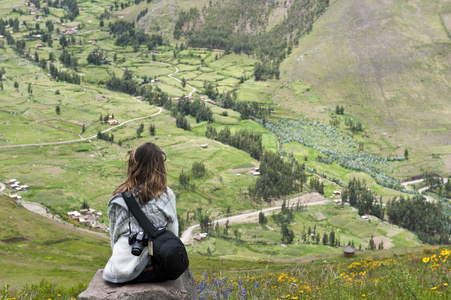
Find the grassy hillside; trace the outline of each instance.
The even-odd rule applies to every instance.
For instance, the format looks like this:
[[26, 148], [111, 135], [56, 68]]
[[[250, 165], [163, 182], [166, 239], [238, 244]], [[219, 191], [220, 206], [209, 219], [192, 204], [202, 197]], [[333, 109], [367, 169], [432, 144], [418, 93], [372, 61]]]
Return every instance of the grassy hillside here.
[[108, 237], [104, 234], [92, 233], [73, 228], [69, 225], [54, 221], [28, 211], [9, 198], [0, 195], [0, 270], [0, 283], [3, 287], [6, 283], [13, 287], [21, 287], [26, 283], [30, 284], [39, 282], [43, 277], [52, 282], [57, 282], [61, 285], [68, 286], [76, 286], [79, 282], [88, 283], [97, 269], [103, 268], [111, 254], [111, 250]]
[[[373, 59], [387, 68], [393, 63], [380, 48], [374, 59], [370, 50], [356, 51], [363, 46], [363, 37], [349, 39], [344, 45], [327, 31], [346, 26], [349, 35], [353, 26], [339, 20], [358, 16], [360, 6], [384, 16], [391, 14], [393, 20], [382, 24], [391, 28], [391, 35], [398, 38], [390, 22], [407, 22], [408, 4], [384, 11], [379, 4], [336, 1], [314, 27], [313, 32], [302, 40], [282, 66], [282, 80], [255, 81], [252, 77], [256, 56], [235, 54], [215, 49], [181, 49], [172, 39], [172, 27], [180, 11], [205, 5], [208, 1], [155, 1], [117, 8], [109, 0], [78, 1], [81, 15], [65, 25], [56, 22], [65, 15], [64, 9], [51, 7], [48, 15], [20, 14], [29, 8], [20, 0], [9, 0], [0, 2], [0, 18], [17, 19], [27, 24], [11, 31], [16, 41], [25, 41], [24, 53], [20, 55], [2, 39], [0, 46], [1, 66], [5, 72], [0, 91], [0, 150], [1, 182], [13, 177], [32, 188], [21, 195], [25, 200], [39, 202], [64, 219], [67, 211], [79, 209], [83, 201], [104, 213], [102, 221], [108, 224], [106, 214], [107, 204], [112, 192], [124, 179], [123, 167], [127, 151], [146, 141], [153, 141], [166, 151], [169, 186], [175, 191], [181, 223], [190, 224], [198, 223], [201, 212], [214, 219], [264, 207], [263, 201], [252, 201], [247, 188], [257, 180], [249, 172], [250, 168], [259, 166], [259, 162], [245, 152], [205, 137], [207, 122], [186, 116], [192, 131], [178, 129], [170, 109], [161, 109], [137, 94], [130, 95], [106, 89], [106, 83], [113, 73], [119, 78], [131, 71], [131, 81], [139, 87], [162, 91], [172, 98], [183, 94], [206, 95], [205, 81], [210, 82], [217, 93], [236, 90], [238, 100], [274, 104], [273, 119], [296, 118], [303, 114], [313, 120], [308, 127], [316, 127], [315, 119], [328, 123], [337, 104], [345, 106], [345, 114], [337, 117], [340, 123], [338, 140], [353, 140], [347, 144], [335, 144], [337, 153], [346, 148], [359, 153], [357, 146], [362, 141], [365, 150], [388, 156], [401, 156], [408, 147], [412, 158], [406, 162], [386, 163], [384, 170], [390, 175], [393, 166], [399, 176], [415, 175], [428, 166], [439, 172], [445, 172], [442, 152], [428, 153], [430, 147], [448, 148], [446, 110], [422, 110], [440, 117], [434, 121], [443, 123], [445, 130], [429, 127], [422, 120], [416, 128], [410, 116], [394, 118], [407, 100], [377, 104], [375, 86], [389, 86], [392, 80], [386, 78], [378, 85], [376, 74], [391, 76], [389, 71], [368, 72], [362, 65]], [[321, 234], [336, 230], [343, 244], [352, 241], [365, 248], [371, 235], [394, 248], [412, 247], [421, 245], [415, 235], [379, 220], [363, 221], [352, 208], [338, 208], [330, 204], [298, 212], [290, 225], [296, 236], [293, 245], [280, 246], [280, 227], [271, 218], [267, 225], [252, 224], [231, 226], [227, 235], [219, 233], [189, 248], [194, 273], [247, 270], [265, 268], [276, 270], [297, 262], [300, 255], [302, 261], [336, 257], [341, 248], [300, 241], [308, 227], [316, 227]], [[26, 282], [36, 282], [45, 277], [52, 282], [67, 284], [80, 280], [87, 283], [96, 269], [103, 266], [109, 256], [109, 244], [107, 238], [79, 236], [74, 228], [68, 234], [64, 225], [31, 215], [4, 198], [6, 210], [1, 214], [0, 250], [6, 255], [0, 262], [0, 279], [16, 287]], [[281, 140], [268, 129], [253, 120], [242, 120], [238, 112], [209, 104], [215, 121], [211, 124], [218, 131], [228, 125], [232, 132], [244, 129], [261, 132], [263, 150], [282, 150], [324, 177], [347, 182], [354, 177], [366, 180], [369, 187], [387, 200], [402, 193], [380, 186], [366, 173], [346, 169], [338, 165], [321, 162], [319, 151], [295, 141]], [[163, 34], [164, 44], [152, 49], [145, 44], [118, 46], [107, 25], [120, 19], [133, 20], [147, 7], [150, 13], [140, 19], [139, 26]], [[434, 79], [432, 59], [424, 55], [439, 43], [427, 43], [419, 38], [405, 43], [415, 47], [426, 61], [403, 61], [402, 76], [412, 79], [406, 65], [427, 70], [436, 87], [438, 103], [443, 103], [444, 88]], [[271, 14], [254, 20], [259, 32], [279, 27], [292, 1], [269, 1]], [[67, 30], [67, 25], [78, 27], [75, 39], [66, 46], [68, 53], [78, 61], [77, 69], [63, 64], [60, 55], [64, 53], [57, 30]], [[57, 68], [83, 77], [80, 85], [52, 79], [46, 68], [51, 53]], [[94, 138], [76, 143], [8, 148], [3, 146], [74, 140], [96, 136], [98, 132], [110, 129], [114, 136], [113, 143]], [[204, 162], [207, 175], [190, 181], [194, 188], [185, 188], [178, 183], [181, 172], [190, 175], [194, 162]], [[48, 20], [54, 22], [53, 45], [25, 35], [40, 27], [45, 34]], [[360, 120], [368, 130], [353, 135], [343, 124], [348, 117]], [[305, 137], [317, 136], [326, 149], [329, 142], [328, 130], [300, 134]], [[335, 52], [341, 53], [340, 59], [352, 57], [339, 63], [343, 73], [324, 71], [322, 66], [335, 67]], [[87, 56], [101, 51], [105, 57], [100, 66], [88, 63]], [[373, 110], [366, 109], [360, 95], [370, 95], [375, 104]], [[372, 84], [364, 94], [356, 90], [362, 77]], [[339, 186], [326, 180], [325, 195], [328, 199]], [[102, 121], [105, 115], [112, 115], [122, 125], [112, 127]], [[369, 30], [365, 24], [374, 16], [369, 13], [360, 21], [361, 31]], [[372, 115], [385, 113], [388, 107], [395, 121]], [[419, 135], [427, 146], [415, 146], [411, 139]], [[418, 92], [432, 93], [426, 84], [418, 84]], [[332, 48], [344, 50], [333, 51], [325, 45], [327, 38], [336, 43]], [[10, 262], [18, 258], [23, 268], [12, 268]], [[156, 135], [149, 135], [149, 125], [156, 125]], [[172, 75], [179, 80], [186, 79], [186, 87], [167, 75]], [[422, 109], [417, 105], [406, 109], [419, 113]], [[136, 131], [142, 123], [145, 131], [139, 136]], [[347, 15], [346, 4], [356, 4], [348, 9], [353, 14]], [[219, 9], [211, 12], [213, 17], [221, 15]], [[98, 17], [107, 14], [102, 25]], [[446, 78], [447, 71], [443, 68], [441, 77]], [[149, 79], [159, 79], [159, 83], [151, 83]], [[433, 56], [439, 66], [443, 62]], [[411, 124], [411, 133], [404, 124]], [[308, 172], [309, 179], [317, 176]]]
[[[324, 245], [322, 239], [325, 234], [329, 236], [331, 231], [334, 231], [335, 238], [345, 245], [353, 243], [357, 249], [366, 250], [369, 246], [369, 241], [372, 235], [376, 244], [383, 243], [384, 249], [415, 247], [423, 245], [413, 233], [373, 217], [368, 220], [363, 219], [357, 214], [357, 210], [349, 207], [336, 206], [331, 204], [311, 206], [296, 211], [296, 202], [291, 204], [295, 208], [294, 217], [290, 223], [290, 229], [294, 231], [295, 237], [292, 244], [284, 245], [281, 239], [281, 224], [275, 222], [278, 212], [274, 212], [265, 225], [259, 224], [256, 217], [253, 223], [231, 225], [225, 234], [225, 224], [210, 231], [209, 237], [202, 243], [195, 242], [189, 247], [190, 253], [202, 255], [218, 259], [244, 260], [274, 262], [278, 263], [285, 260], [298, 261], [302, 256], [304, 261], [306, 257], [318, 260], [332, 255], [341, 253], [343, 247], [337, 246]], [[314, 237], [318, 234], [321, 240], [317, 242]], [[359, 252], [364, 256], [364, 252]]]
[[[278, 105], [329, 123], [330, 111], [337, 105], [343, 105], [346, 113], [351, 114], [366, 126], [369, 138], [364, 138], [365, 148], [383, 154], [401, 155], [406, 147], [410, 150], [411, 160], [400, 165], [395, 172], [399, 175], [407, 177], [428, 170], [449, 175], [451, 167], [451, 129], [448, 92], [450, 87], [450, 42], [449, 34], [451, 5], [449, 1], [387, 1], [383, 2], [344, 0], [331, 1], [331, 7], [315, 24], [312, 32], [302, 40], [282, 66], [281, 77], [282, 83], [276, 91], [274, 98]], [[298, 102], [299, 96], [304, 97], [306, 101]]]

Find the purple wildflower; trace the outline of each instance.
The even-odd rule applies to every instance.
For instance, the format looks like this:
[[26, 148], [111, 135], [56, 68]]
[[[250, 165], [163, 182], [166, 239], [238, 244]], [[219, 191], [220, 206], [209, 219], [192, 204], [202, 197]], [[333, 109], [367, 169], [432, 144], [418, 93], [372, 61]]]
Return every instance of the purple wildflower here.
[[242, 299], [246, 299], [246, 290], [247, 289], [243, 288], [241, 293], [241, 297]]

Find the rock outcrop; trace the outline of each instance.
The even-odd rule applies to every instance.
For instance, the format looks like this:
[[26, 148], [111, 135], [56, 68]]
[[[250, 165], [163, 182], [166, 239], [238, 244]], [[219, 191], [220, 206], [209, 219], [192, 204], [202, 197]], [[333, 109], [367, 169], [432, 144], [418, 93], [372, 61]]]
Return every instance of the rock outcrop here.
[[94, 276], [87, 289], [79, 295], [78, 300], [152, 300], [193, 300], [197, 299], [196, 282], [189, 268], [181, 277], [176, 280], [172, 280], [160, 283], [147, 283], [125, 284], [116, 284], [105, 281], [102, 277], [103, 269], [99, 269]]

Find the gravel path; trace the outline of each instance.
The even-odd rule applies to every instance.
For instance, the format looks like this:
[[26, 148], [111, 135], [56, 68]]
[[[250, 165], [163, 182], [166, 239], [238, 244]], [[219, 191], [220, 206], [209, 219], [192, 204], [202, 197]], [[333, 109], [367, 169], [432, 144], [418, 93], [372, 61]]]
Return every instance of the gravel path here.
[[[275, 207], [264, 208], [260, 210], [223, 218], [213, 221], [214, 224], [217, 223], [220, 225], [225, 225], [228, 220], [229, 225], [236, 224], [248, 223], [253, 222], [257, 219], [260, 212], [262, 212], [266, 215], [268, 215], [273, 211], [281, 209], [281, 206], [273, 206]], [[181, 238], [182, 242], [187, 243], [191, 241], [193, 236], [193, 231], [201, 225], [196, 224], [191, 226], [183, 232]], [[306, 203], [304, 204], [309, 206], [314, 205], [320, 205], [325, 204], [331, 201], [326, 200], [322, 200], [322, 201]]]
[[[97, 137], [97, 135], [93, 135], [93, 136], [82, 138], [76, 140], [72, 140], [55, 142], [38, 143], [28, 144], [12, 145], [8, 145], [0, 146], [0, 149], [13, 148], [24, 147], [37, 146], [58, 145], [63, 144], [67, 144], [81, 142], [90, 140], [98, 138]], [[158, 115], [162, 112], [163, 108], [157, 108], [160, 110], [156, 113], [151, 115], [133, 119], [126, 121], [122, 122], [119, 124], [113, 127], [111, 127], [105, 130], [101, 131], [101, 133], [105, 133], [109, 131], [113, 130], [128, 123], [148, 118], [153, 117]]]

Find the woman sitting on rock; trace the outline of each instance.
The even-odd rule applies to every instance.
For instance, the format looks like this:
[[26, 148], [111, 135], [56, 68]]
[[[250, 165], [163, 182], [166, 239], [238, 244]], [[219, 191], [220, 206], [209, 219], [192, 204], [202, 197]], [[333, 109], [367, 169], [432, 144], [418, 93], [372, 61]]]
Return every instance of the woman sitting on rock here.
[[129, 213], [128, 207], [121, 194], [127, 191], [132, 193], [142, 210], [155, 227], [165, 227], [178, 236], [178, 223], [176, 211], [176, 201], [174, 193], [167, 185], [167, 175], [165, 167], [166, 155], [159, 147], [148, 141], [129, 153], [128, 169], [126, 179], [114, 192], [108, 206], [108, 215], [110, 222], [111, 245], [113, 252], [103, 272], [103, 278], [112, 283], [137, 282], [159, 282], [167, 280], [163, 274], [159, 274], [152, 266], [147, 246], [143, 248], [139, 256], [132, 254], [132, 247], [129, 243], [129, 236], [142, 231], [141, 227], [133, 214]]

